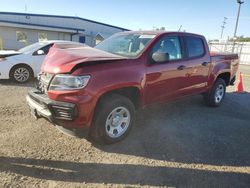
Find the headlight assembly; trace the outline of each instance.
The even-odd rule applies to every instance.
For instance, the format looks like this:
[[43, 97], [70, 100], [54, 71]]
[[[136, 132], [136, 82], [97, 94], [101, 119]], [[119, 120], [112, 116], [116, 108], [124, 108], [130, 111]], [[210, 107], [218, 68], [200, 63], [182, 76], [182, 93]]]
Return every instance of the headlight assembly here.
[[91, 77], [87, 75], [83, 76], [75, 76], [64, 74], [59, 74], [54, 77], [50, 85], [49, 90], [73, 90], [85, 88], [88, 83], [90, 78]]

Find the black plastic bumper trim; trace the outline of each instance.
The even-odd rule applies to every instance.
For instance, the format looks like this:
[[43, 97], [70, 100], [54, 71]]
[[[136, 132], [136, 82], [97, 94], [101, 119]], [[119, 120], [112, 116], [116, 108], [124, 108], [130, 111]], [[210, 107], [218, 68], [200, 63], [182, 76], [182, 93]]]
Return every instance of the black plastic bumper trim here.
[[[62, 120], [71, 121], [75, 119], [77, 115], [76, 105], [72, 103], [71, 103], [56, 101], [49, 99], [47, 95], [43, 94], [41, 94], [39, 90], [33, 89], [28, 91], [28, 97], [34, 102], [41, 107], [50, 111], [51, 115], [47, 116], [42, 113], [41, 113], [38, 111], [36, 112], [39, 118], [39, 116], [41, 116], [46, 118], [50, 120], [51, 122], [55, 123], [59, 122], [56, 120]], [[33, 105], [33, 110], [36, 111], [35, 107]], [[32, 104], [29, 103], [29, 104], [32, 109]]]

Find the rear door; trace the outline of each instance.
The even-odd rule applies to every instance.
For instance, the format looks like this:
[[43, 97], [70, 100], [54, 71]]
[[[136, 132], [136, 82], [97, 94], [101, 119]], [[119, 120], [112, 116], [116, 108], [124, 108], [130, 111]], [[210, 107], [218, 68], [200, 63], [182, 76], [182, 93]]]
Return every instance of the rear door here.
[[201, 91], [205, 90], [208, 84], [208, 77], [211, 64], [210, 62], [210, 58], [205, 40], [203, 37], [194, 35], [187, 35], [182, 37], [184, 43], [185, 49], [185, 69], [187, 69], [186, 80], [187, 78], [188, 84], [186, 88], [182, 88], [182, 93], [186, 95], [188, 95], [203, 92]]

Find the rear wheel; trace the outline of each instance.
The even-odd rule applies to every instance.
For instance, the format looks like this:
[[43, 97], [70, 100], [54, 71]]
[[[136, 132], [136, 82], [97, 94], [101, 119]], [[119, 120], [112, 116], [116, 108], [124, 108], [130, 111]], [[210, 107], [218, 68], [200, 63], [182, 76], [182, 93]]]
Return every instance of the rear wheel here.
[[100, 141], [109, 144], [117, 142], [121, 140], [126, 137], [132, 126], [134, 121], [135, 108], [132, 102], [126, 97], [119, 95], [114, 95], [108, 96], [103, 98], [97, 108], [93, 123], [91, 133], [92, 131], [92, 136], [96, 141]]
[[215, 81], [214, 85], [210, 91], [204, 94], [204, 98], [206, 102], [209, 106], [218, 107], [222, 102], [224, 98], [226, 91], [226, 84], [224, 80], [220, 78], [219, 78]]
[[18, 83], [24, 83], [31, 79], [33, 76], [33, 72], [30, 67], [29, 67], [25, 65], [20, 65], [13, 67], [11, 70], [10, 74], [10, 78], [14, 81]]

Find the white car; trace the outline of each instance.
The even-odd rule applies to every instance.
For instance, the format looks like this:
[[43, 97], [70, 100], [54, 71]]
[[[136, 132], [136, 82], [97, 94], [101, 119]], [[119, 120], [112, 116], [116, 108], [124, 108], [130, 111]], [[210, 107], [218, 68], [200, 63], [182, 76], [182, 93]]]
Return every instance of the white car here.
[[0, 79], [11, 79], [19, 83], [23, 83], [28, 81], [30, 79], [37, 76], [40, 71], [42, 63], [50, 48], [51, 47], [55, 44], [67, 48], [78, 47], [82, 47], [86, 45], [80, 43], [68, 41], [63, 41], [57, 40], [59, 41], [50, 41], [38, 42], [20, 49], [20, 50], [16, 51], [10, 50], [11, 51], [4, 50], [0, 51]]

